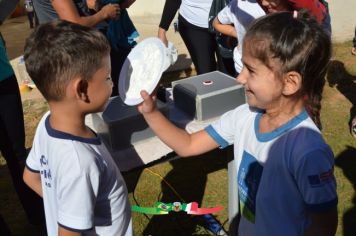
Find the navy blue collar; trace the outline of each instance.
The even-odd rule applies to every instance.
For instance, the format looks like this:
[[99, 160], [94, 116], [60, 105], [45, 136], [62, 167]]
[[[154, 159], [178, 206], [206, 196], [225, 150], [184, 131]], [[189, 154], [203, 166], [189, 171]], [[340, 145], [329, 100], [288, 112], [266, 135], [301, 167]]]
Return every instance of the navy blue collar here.
[[270, 132], [266, 133], [261, 133], [259, 132], [260, 120], [263, 113], [264, 112], [259, 112], [256, 116], [254, 125], [256, 137], [260, 142], [267, 142], [277, 137], [295, 127], [304, 120], [308, 118], [308, 114], [304, 108], [303, 111], [292, 119], [286, 123], [274, 130]]
[[73, 140], [81, 142], [90, 144], [99, 145], [101, 144], [101, 140], [93, 130], [93, 133], [97, 136], [94, 138], [85, 138], [77, 136], [71, 134], [56, 130], [52, 128], [49, 121], [50, 115], [46, 116], [45, 125], [48, 135], [52, 137], [62, 139]]

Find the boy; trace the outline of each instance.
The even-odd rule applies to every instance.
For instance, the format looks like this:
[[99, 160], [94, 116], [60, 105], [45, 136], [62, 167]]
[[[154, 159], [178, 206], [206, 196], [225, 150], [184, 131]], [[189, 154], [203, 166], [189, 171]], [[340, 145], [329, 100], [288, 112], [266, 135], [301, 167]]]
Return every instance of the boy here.
[[127, 196], [127, 189], [123, 179], [116, 165], [104, 145], [96, 134], [85, 125], [84, 119], [87, 114], [102, 111], [112, 91], [112, 82], [110, 76], [110, 48], [106, 39], [99, 31], [64, 21], [59, 21], [39, 26], [26, 41], [24, 58], [29, 74], [42, 94], [48, 102], [50, 109], [43, 117], [37, 128], [32, 149], [27, 159], [24, 180], [36, 193], [43, 197], [45, 209], [48, 235], [132, 235], [131, 211]]

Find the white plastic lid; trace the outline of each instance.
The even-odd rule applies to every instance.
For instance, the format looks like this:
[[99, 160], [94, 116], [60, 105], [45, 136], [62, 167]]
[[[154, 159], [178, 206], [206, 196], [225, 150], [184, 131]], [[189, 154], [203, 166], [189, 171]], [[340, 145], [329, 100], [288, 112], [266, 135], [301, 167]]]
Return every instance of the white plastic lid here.
[[139, 91], [145, 90], [150, 94], [153, 92], [159, 82], [163, 72], [172, 64], [177, 60], [177, 51], [171, 43], [169, 45], [167, 49], [160, 39], [156, 37], [151, 37], [143, 40], [134, 47], [126, 59], [121, 70], [119, 80], [119, 95], [126, 105], [137, 105], [143, 101]]

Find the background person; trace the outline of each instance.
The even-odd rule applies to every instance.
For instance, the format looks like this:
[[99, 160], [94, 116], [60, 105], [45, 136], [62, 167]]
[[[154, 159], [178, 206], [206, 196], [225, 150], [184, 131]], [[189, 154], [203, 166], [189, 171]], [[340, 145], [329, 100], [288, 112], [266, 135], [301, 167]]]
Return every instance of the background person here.
[[51, 22], [58, 19], [62, 19], [66, 20], [80, 24], [91, 27], [96, 26], [106, 20], [106, 19], [118, 17], [120, 8], [118, 4], [114, 4], [104, 7], [94, 15], [91, 14], [87, 5], [86, 1], [80, 0], [32, 0], [39, 20], [40, 24], [44, 23]]
[[[208, 25], [209, 14], [212, 3], [213, 0], [166, 0], [158, 30], [158, 37], [164, 42], [167, 47], [168, 41], [166, 33], [176, 13], [179, 8], [178, 25], [179, 32], [188, 50], [196, 70], [197, 74], [202, 74], [217, 70], [218, 69], [223, 72], [228, 73], [234, 73], [228, 70], [234, 65], [231, 59], [223, 62], [218, 50], [215, 38], [215, 34], [209, 32]], [[225, 67], [224, 63], [227, 64]]]
[[113, 87], [112, 96], [118, 96], [118, 84], [120, 72], [123, 65], [128, 55], [133, 47], [137, 44], [136, 40], [139, 36], [139, 34], [130, 18], [127, 9], [137, 0], [100, 0], [98, 4], [104, 6], [108, 4], [112, 4], [116, 3], [120, 5], [120, 16], [114, 19], [110, 19], [108, 22], [108, 25], [104, 32], [110, 43], [111, 47], [111, 66], [112, 70], [111, 74], [113, 82]]
[[30, 28], [33, 28], [35, 24], [36, 27], [39, 23], [36, 13], [34, 9], [32, 0], [25, 0], [24, 4], [28, 19], [29, 20]]
[[[352, 119], [351, 124], [351, 133], [356, 139], [356, 116]], [[354, 35], [353, 42], [352, 40], [353, 45], [351, 49], [351, 54], [355, 56], [356, 56], [356, 26], [355, 28]]]
[[242, 50], [242, 44], [244, 40], [244, 36], [247, 29], [254, 19], [256, 19], [267, 14], [284, 11], [302, 10], [300, 9], [308, 10], [321, 24], [322, 22], [327, 30], [331, 33], [330, 18], [327, 10], [327, 6], [317, 0], [298, 0], [300, 1], [292, 0], [256, 0], [242, 1], [232, 0], [229, 5], [224, 8], [218, 15], [213, 22], [214, 28], [219, 32], [226, 35], [237, 38], [238, 44], [234, 51], [234, 63], [237, 74], [242, 70], [242, 64], [241, 60]]
[[44, 216], [42, 200], [27, 187], [23, 181], [22, 176], [24, 168], [24, 164], [27, 154], [25, 146], [25, 133], [23, 112], [22, 107], [22, 103], [16, 76], [15, 75], [7, 56], [5, 45], [2, 37], [0, 37], [0, 108], [0, 150], [2, 155], [5, 159], [10, 173], [14, 188], [24, 209], [26, 215], [29, 222], [34, 225], [44, 225]]

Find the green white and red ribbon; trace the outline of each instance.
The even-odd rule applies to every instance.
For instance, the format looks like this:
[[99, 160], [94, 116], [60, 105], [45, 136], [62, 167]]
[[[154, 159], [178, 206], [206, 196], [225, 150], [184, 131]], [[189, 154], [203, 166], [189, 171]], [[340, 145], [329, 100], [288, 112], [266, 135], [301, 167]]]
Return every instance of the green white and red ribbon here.
[[132, 211], [133, 211], [146, 214], [157, 215], [169, 214], [169, 212], [174, 211], [176, 212], [183, 211], [187, 212], [187, 214], [198, 215], [202, 215], [215, 213], [224, 209], [222, 208], [224, 207], [220, 206], [209, 208], [199, 208], [197, 202], [186, 203], [176, 202], [170, 203], [156, 202], [154, 207], [148, 207], [132, 206]]

